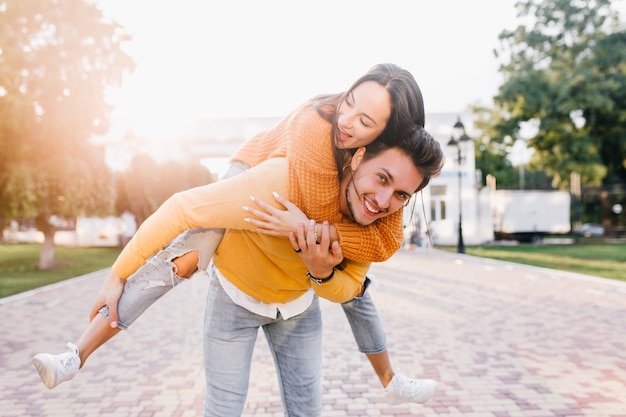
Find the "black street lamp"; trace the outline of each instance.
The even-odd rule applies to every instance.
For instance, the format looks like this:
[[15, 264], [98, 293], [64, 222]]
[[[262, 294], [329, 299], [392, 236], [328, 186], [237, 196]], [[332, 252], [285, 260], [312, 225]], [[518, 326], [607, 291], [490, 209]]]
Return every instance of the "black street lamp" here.
[[461, 189], [462, 175], [461, 166], [464, 161], [464, 156], [462, 155], [461, 144], [471, 141], [471, 138], [466, 134], [464, 126], [459, 117], [453, 128], [453, 133], [447, 146], [456, 147], [457, 151], [457, 156], [456, 160], [458, 165], [458, 188], [459, 210], [458, 235], [457, 253], [465, 253], [465, 248], [463, 239], [462, 224], [462, 202]]

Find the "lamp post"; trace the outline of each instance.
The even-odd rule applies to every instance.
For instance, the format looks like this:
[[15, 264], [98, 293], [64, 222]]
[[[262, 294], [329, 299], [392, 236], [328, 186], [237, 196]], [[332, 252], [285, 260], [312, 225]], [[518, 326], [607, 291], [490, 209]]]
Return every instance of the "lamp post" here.
[[461, 192], [462, 176], [461, 166], [464, 160], [461, 147], [462, 143], [466, 143], [472, 140], [466, 133], [464, 127], [459, 117], [453, 128], [453, 133], [449, 142], [448, 141], [448, 146], [452, 147], [456, 147], [457, 153], [457, 157], [456, 159], [458, 167], [458, 188], [459, 210], [458, 232], [457, 253], [465, 253], [465, 248], [463, 239], [462, 224], [462, 196]]

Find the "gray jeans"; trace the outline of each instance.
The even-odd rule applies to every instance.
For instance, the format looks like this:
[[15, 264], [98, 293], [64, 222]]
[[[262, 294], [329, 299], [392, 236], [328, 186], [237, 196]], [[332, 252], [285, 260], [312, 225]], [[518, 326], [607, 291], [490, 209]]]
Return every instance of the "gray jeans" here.
[[275, 363], [280, 391], [285, 410], [283, 415], [291, 417], [316, 417], [321, 415], [322, 409], [321, 384], [322, 334], [321, 313], [317, 296], [305, 311], [288, 319], [283, 319], [281, 315], [273, 319], [258, 315], [234, 303], [222, 288], [216, 276], [212, 272], [207, 297], [204, 326], [204, 355], [206, 378], [206, 391], [203, 417], [221, 417], [240, 416], [244, 409], [249, 383], [252, 356], [259, 329], [263, 330]]

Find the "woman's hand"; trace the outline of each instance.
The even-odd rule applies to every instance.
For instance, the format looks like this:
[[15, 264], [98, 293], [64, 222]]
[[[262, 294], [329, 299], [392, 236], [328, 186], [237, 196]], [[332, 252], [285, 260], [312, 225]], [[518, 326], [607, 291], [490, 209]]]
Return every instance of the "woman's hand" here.
[[308, 224], [309, 219], [298, 207], [285, 198], [276, 193], [273, 193], [276, 201], [286, 208], [286, 210], [280, 210], [255, 197], [250, 198], [259, 206], [261, 210], [250, 207], [243, 208], [257, 218], [245, 218], [244, 220], [253, 224], [257, 227], [256, 231], [260, 233], [273, 236], [288, 237], [290, 232], [295, 233], [298, 229], [298, 224]]
[[98, 293], [90, 314], [90, 322], [92, 321], [102, 307], [106, 305], [109, 309], [109, 323], [112, 328], [118, 327], [118, 314], [117, 309], [119, 300], [122, 294], [125, 282], [114, 273], [112, 271]]

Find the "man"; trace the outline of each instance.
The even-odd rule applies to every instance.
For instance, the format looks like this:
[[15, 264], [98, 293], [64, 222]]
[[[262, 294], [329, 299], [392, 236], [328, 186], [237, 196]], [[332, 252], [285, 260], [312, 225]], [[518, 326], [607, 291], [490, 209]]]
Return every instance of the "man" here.
[[[361, 290], [369, 264], [344, 260], [338, 242], [330, 242], [327, 221], [323, 225], [319, 245], [315, 236], [315, 222], [310, 222], [290, 238], [291, 247], [287, 247], [284, 239], [267, 237], [251, 231], [228, 229], [216, 254], [205, 318], [205, 361], [207, 381], [204, 416], [240, 416], [246, 397], [251, 357], [259, 326], [263, 329], [274, 356], [284, 401], [289, 416], [315, 416], [321, 414], [321, 319], [317, 295], [336, 302], [350, 301]], [[397, 147], [359, 149], [352, 158], [350, 169], [343, 178], [337, 202], [343, 215], [352, 221], [365, 226], [400, 209], [423, 182], [424, 175], [411, 158], [411, 140], [407, 140]], [[238, 248], [253, 248], [244, 257]], [[299, 254], [302, 263], [293, 254]]]
[[[321, 323], [317, 295], [339, 303], [353, 299], [362, 289], [369, 263], [344, 260], [339, 242], [330, 242], [328, 223], [318, 228], [315, 221], [300, 226], [297, 233], [287, 239], [259, 234], [243, 219], [241, 208], [252, 194], [265, 201], [273, 201], [273, 192], [287, 196], [290, 187], [286, 159], [274, 158], [232, 178], [177, 194], [164, 203], [139, 229], [113, 266], [113, 271], [102, 291], [104, 300], [118, 298], [124, 283], [117, 276], [128, 276], [170, 240], [186, 229], [220, 227], [229, 228], [216, 253], [207, 303], [205, 357], [207, 372], [206, 416], [240, 416], [246, 397], [251, 354], [259, 326], [264, 329], [275, 357], [285, 404], [290, 416], [315, 416], [321, 413], [320, 371], [321, 367]], [[323, 220], [333, 223], [354, 222], [365, 226], [398, 211], [412, 194], [427, 184], [427, 179], [439, 172], [443, 158], [439, 145], [421, 128], [394, 145], [375, 143], [356, 151], [342, 178], [339, 194], [324, 196], [337, 214]]]

